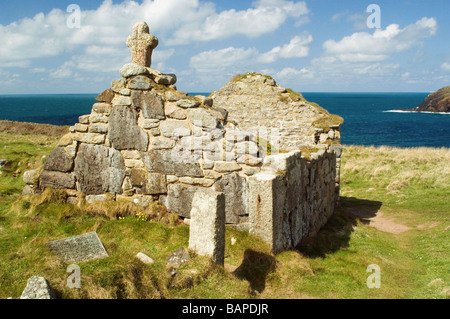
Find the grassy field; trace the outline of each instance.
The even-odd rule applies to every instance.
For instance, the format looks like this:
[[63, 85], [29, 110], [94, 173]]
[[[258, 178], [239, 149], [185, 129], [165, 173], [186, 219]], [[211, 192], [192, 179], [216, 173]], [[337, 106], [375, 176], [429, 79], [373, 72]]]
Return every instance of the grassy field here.
[[[344, 148], [341, 177], [341, 202], [335, 214], [317, 236], [304, 243], [295, 250], [273, 255], [265, 243], [245, 232], [227, 228], [225, 268], [210, 265], [206, 259], [192, 254], [189, 262], [180, 269], [180, 275], [171, 279], [165, 268], [165, 259], [176, 249], [188, 246], [189, 227], [178, 222], [177, 217], [157, 205], [143, 210], [130, 204], [83, 205], [79, 207], [64, 203], [64, 197], [58, 192], [48, 191], [41, 195], [21, 195], [24, 171], [40, 166], [57, 143], [61, 133], [59, 129], [35, 131], [26, 126], [10, 125], [0, 131], [0, 159], [8, 159], [8, 165], [0, 170], [0, 298], [19, 298], [31, 275], [40, 275], [48, 279], [60, 298], [450, 298], [449, 270], [450, 154], [450, 149], [415, 148], [411, 149], [348, 146]], [[46, 242], [84, 233], [96, 230], [109, 254], [109, 258], [81, 263], [81, 289], [71, 289], [66, 286], [67, 265], [47, 249]], [[381, 271], [381, 288], [368, 289], [366, 282], [368, 277], [367, 266], [377, 264]], [[140, 250], [156, 260], [153, 265], [145, 265], [134, 257]], [[188, 276], [193, 278], [193, 287], [186, 287], [184, 279]]]

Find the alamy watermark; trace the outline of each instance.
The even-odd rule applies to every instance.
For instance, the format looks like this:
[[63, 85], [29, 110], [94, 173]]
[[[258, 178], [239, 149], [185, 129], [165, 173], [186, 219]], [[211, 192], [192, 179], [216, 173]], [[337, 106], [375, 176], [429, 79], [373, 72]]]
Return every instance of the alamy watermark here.
[[67, 267], [66, 272], [70, 273], [70, 274], [67, 279], [67, 287], [72, 289], [73, 288], [81, 288], [81, 271], [79, 266], [75, 264], [72, 264]]
[[70, 4], [67, 8], [66, 12], [71, 13], [68, 17], [66, 21], [66, 24], [68, 28], [73, 29], [77, 28], [77, 29], [81, 27], [81, 9], [79, 5], [75, 4]]
[[367, 19], [366, 23], [368, 28], [372, 29], [375, 28], [380, 29], [381, 27], [381, 9], [379, 5], [375, 4], [371, 4], [367, 7], [366, 11], [367, 13], [371, 13]]
[[368, 266], [366, 271], [369, 273], [373, 273], [372, 274], [368, 276], [366, 283], [368, 288], [370, 289], [375, 288], [380, 288], [381, 286], [381, 270], [379, 265], [375, 264], [372, 264]]

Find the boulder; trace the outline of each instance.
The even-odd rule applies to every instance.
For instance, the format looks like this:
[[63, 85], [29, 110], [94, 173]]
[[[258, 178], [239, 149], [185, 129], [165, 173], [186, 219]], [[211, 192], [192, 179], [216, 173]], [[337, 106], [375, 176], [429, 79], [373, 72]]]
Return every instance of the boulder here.
[[180, 177], [184, 176], [199, 177], [203, 177], [203, 172], [201, 168], [199, 163], [194, 161], [193, 162], [183, 161], [176, 153], [171, 150], [150, 150], [149, 152], [143, 154], [143, 161], [146, 167], [150, 172], [154, 172], [166, 175], [175, 175]]
[[196, 108], [201, 104], [197, 101], [192, 99], [182, 99], [177, 101], [177, 106], [184, 108]]
[[75, 173], [78, 183], [79, 192], [81, 191], [88, 195], [96, 195], [106, 193], [122, 193], [122, 185], [125, 175], [125, 168], [120, 151], [100, 145], [81, 144], [79, 150], [78, 154], [75, 160]]
[[131, 171], [130, 176], [131, 184], [135, 187], [139, 188], [144, 195], [150, 195], [163, 194], [167, 192], [167, 184], [165, 175], [157, 173], [149, 173], [146, 169], [134, 168]]
[[23, 180], [26, 185], [37, 185], [39, 180], [39, 170], [37, 169], [33, 169], [35, 170], [29, 170], [25, 172], [23, 176]]
[[187, 116], [190, 121], [195, 125], [204, 128], [210, 129], [214, 129], [218, 126], [218, 122], [217, 118], [212, 115], [207, 109], [201, 108], [197, 108], [195, 109], [188, 109], [187, 112]]
[[95, 100], [100, 101], [98, 102], [110, 103], [114, 97], [114, 91], [111, 89], [107, 89], [98, 95]]
[[165, 85], [173, 85], [177, 82], [177, 78], [175, 74], [161, 74], [155, 78], [155, 80], [158, 84]]
[[178, 138], [183, 136], [187, 136], [191, 135], [191, 130], [188, 123], [185, 121], [172, 119], [168, 119], [160, 124], [160, 126], [161, 134], [167, 137], [174, 138]]
[[214, 170], [221, 173], [230, 173], [232, 172], [241, 170], [241, 166], [237, 163], [233, 161], [216, 161], [214, 165]]
[[240, 176], [236, 173], [230, 173], [232, 174], [225, 175], [214, 184], [214, 189], [218, 192], [224, 193], [225, 197], [225, 205], [226, 223], [239, 223], [239, 217], [248, 214], [248, 187], [245, 178]]
[[65, 173], [56, 171], [52, 171], [42, 170], [40, 177], [40, 183], [44, 188], [48, 187], [56, 189], [75, 189], [75, 177], [73, 173]]
[[187, 249], [183, 247], [181, 247], [181, 248], [172, 253], [166, 260], [166, 267], [169, 268], [171, 267], [178, 268], [182, 266], [188, 262], [190, 258], [189, 253]]
[[137, 260], [138, 259], [145, 264], [153, 264], [154, 262], [154, 260], [152, 258], [141, 252], [139, 252], [136, 256]]
[[118, 150], [133, 150], [146, 151], [148, 146], [149, 139], [147, 134], [138, 126], [137, 122], [139, 114], [135, 109], [124, 106], [115, 106], [110, 116], [109, 125], [108, 138], [114, 148]]
[[131, 98], [133, 107], [142, 109], [143, 113], [145, 119], [157, 119], [161, 120], [165, 119], [164, 106], [164, 102], [162, 98], [153, 92], [147, 92], [133, 91], [131, 94]]
[[149, 74], [149, 72], [145, 66], [140, 65], [133, 63], [128, 63], [130, 64], [125, 64], [119, 71], [123, 78], [128, 78], [132, 76]]
[[128, 85], [129, 89], [138, 90], [147, 90], [151, 89], [152, 86], [149, 78], [145, 76], [140, 75], [134, 77], [130, 80]]
[[74, 156], [66, 151], [64, 147], [56, 147], [48, 157], [44, 165], [44, 170], [53, 171], [68, 172], [72, 170], [74, 165]]
[[[93, 111], [97, 113], [102, 114], [109, 115], [111, 112], [112, 108], [111, 104], [107, 103], [95, 103], [92, 108]], [[91, 115], [92, 117], [92, 114]]]
[[47, 280], [43, 277], [36, 276], [32, 276], [32, 277], [28, 279], [26, 287], [22, 293], [20, 299], [57, 299], [54, 291], [50, 286]]
[[207, 190], [204, 188], [189, 185], [179, 184], [168, 184], [167, 195], [161, 196], [160, 201], [162, 205], [166, 206], [170, 210], [175, 212], [182, 217], [190, 218], [190, 214], [192, 206], [192, 202], [194, 195], [197, 191]]

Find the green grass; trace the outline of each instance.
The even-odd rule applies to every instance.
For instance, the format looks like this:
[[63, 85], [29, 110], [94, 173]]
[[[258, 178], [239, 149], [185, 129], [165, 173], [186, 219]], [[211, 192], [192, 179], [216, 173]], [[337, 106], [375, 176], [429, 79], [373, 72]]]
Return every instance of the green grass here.
[[[265, 243], [243, 231], [226, 228], [226, 268], [210, 265], [207, 259], [192, 254], [189, 262], [180, 269], [181, 275], [175, 280], [170, 279], [165, 268], [165, 260], [176, 249], [188, 246], [189, 229], [187, 225], [178, 224], [169, 213], [157, 205], [143, 211], [131, 204], [118, 203], [92, 206], [86, 205], [76, 206], [63, 203], [61, 193], [49, 191], [41, 195], [21, 196], [23, 171], [42, 165], [42, 156], [48, 155], [58, 142], [58, 136], [53, 137], [0, 132], [0, 158], [6, 158], [10, 164], [1, 170], [0, 187], [0, 298], [18, 298], [32, 275], [45, 276], [61, 298], [449, 298], [449, 208], [448, 199], [450, 194], [449, 175], [450, 150], [426, 148], [405, 149], [344, 146], [341, 168], [341, 202], [335, 213], [315, 238], [304, 241], [297, 249], [273, 255]], [[109, 254], [109, 258], [81, 263], [81, 289], [69, 289], [66, 285], [68, 264], [49, 251], [46, 245], [48, 241], [76, 235], [93, 231], [97, 232]], [[380, 210], [388, 220], [410, 227], [408, 231], [396, 234], [375, 228], [364, 219], [350, 213], [355, 210], [375, 215]], [[369, 289], [366, 284], [367, 268], [372, 263], [381, 267], [381, 289]], [[145, 265], [134, 257], [140, 250], [156, 260], [153, 265]], [[183, 287], [181, 279], [191, 275], [194, 283], [192, 288]], [[237, 241], [231, 246], [232, 236]]]

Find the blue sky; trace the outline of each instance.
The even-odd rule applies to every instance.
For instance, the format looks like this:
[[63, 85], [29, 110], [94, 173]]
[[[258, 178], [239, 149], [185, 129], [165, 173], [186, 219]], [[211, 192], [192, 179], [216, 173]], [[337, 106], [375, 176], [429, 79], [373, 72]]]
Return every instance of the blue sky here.
[[[302, 92], [429, 92], [450, 84], [450, 0], [388, 0], [384, 1], [344, 0], [290, 0], [221, 1], [178, 0], [106, 1], [17, 0], [0, 2], [0, 94], [67, 93], [98, 93], [109, 87], [111, 81], [120, 78], [118, 71], [122, 65], [131, 61], [129, 49], [124, 45], [134, 23], [144, 20], [149, 24], [151, 32], [159, 38], [159, 46], [154, 50], [152, 67], [166, 73], [175, 73], [178, 78], [177, 89], [188, 92], [210, 92], [220, 88], [237, 73], [258, 72], [271, 75], [281, 85]], [[380, 9], [380, 28], [368, 28], [367, 19], [372, 14], [365, 11], [370, 4], [377, 4]], [[70, 4], [77, 4], [81, 10], [79, 27], [72, 27], [74, 13], [67, 10]]]

